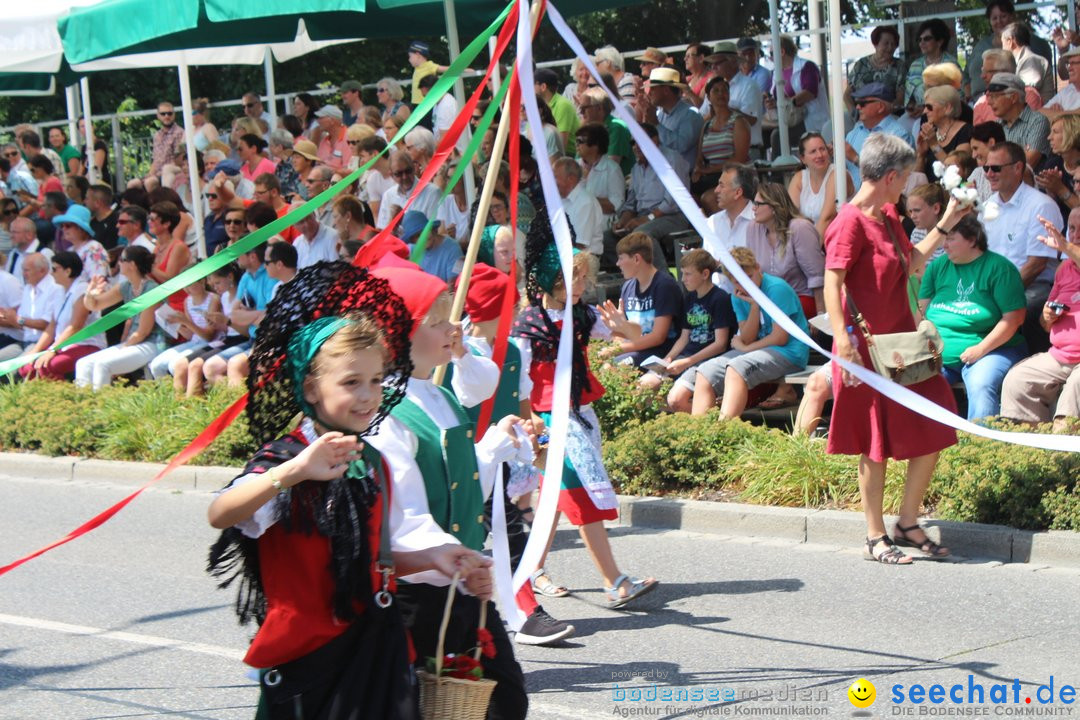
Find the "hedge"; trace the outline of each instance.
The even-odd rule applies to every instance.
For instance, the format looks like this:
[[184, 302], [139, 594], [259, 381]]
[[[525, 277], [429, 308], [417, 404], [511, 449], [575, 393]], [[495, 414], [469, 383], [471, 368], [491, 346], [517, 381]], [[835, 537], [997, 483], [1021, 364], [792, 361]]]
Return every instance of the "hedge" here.
[[[606, 365], [594, 355], [593, 366], [607, 393], [594, 405], [602, 426], [605, 462], [618, 491], [633, 495], [665, 495], [801, 507], [857, 509], [859, 503], [856, 457], [826, 455], [823, 441], [737, 421], [721, 422], [716, 412], [699, 418], [662, 411], [667, 386], [656, 394], [639, 389], [637, 370]], [[51, 455], [70, 454], [107, 459], [163, 462], [181, 449], [239, 396], [241, 391], [218, 386], [201, 398], [178, 398], [168, 379], [131, 386], [119, 383], [95, 393], [68, 383], [37, 381], [0, 387], [0, 449], [33, 451]], [[926, 501], [927, 510], [939, 518], [1009, 525], [1017, 528], [1080, 530], [1080, 454], [1036, 450], [961, 434], [959, 444], [943, 452]], [[201, 464], [241, 466], [255, 449], [243, 416], [194, 462]], [[885, 497], [886, 510], [896, 512], [903, 489], [905, 463], [889, 463]]]

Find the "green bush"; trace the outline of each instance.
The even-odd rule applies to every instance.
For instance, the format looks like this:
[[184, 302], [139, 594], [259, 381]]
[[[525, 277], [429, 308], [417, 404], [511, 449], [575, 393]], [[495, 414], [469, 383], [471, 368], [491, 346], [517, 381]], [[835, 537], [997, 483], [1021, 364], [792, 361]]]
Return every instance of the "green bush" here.
[[665, 382], [661, 389], [654, 391], [642, 389], [637, 383], [642, 374], [637, 368], [612, 364], [599, 357], [599, 351], [610, 344], [590, 343], [590, 364], [596, 377], [605, 389], [605, 395], [592, 405], [600, 421], [602, 436], [605, 442], [618, 437], [630, 423], [647, 421], [657, 417], [663, 412], [670, 382]]
[[702, 418], [681, 414], [664, 415], [645, 422], [629, 422], [619, 436], [604, 444], [604, 463], [618, 491], [629, 494], [663, 494], [674, 493], [694, 496], [705, 492], [727, 489], [738, 476], [734, 459], [748, 437], [754, 434], [755, 428], [741, 421], [718, 422], [716, 412]]
[[[203, 398], [177, 398], [169, 380], [145, 382], [135, 386], [118, 383], [95, 392], [69, 383], [34, 381], [0, 387], [0, 449], [35, 451], [50, 455], [78, 455], [117, 460], [163, 462], [187, 445], [215, 418], [240, 396], [241, 391], [225, 387], [214, 388]], [[246, 419], [242, 416], [194, 461], [199, 464], [242, 465], [254, 450], [254, 443], [247, 433]]]
[[[1054, 510], [1066, 510], [1069, 504], [1064, 498], [1072, 497], [1073, 513], [1077, 513], [1074, 487], [1080, 475], [1080, 457], [1076, 453], [1054, 452], [1007, 444], [960, 433], [960, 442], [942, 453], [930, 491], [936, 498], [937, 513], [941, 518], [1007, 525], [1027, 529], [1043, 529], [1054, 525]], [[1044, 496], [1059, 490], [1054, 502], [1043, 503]]]

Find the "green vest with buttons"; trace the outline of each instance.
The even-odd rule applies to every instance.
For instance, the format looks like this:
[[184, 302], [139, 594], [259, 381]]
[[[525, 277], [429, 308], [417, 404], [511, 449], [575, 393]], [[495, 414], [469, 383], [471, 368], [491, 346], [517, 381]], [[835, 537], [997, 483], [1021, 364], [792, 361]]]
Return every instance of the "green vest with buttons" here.
[[476, 460], [474, 425], [451, 391], [439, 387], [457, 417], [459, 425], [445, 430], [440, 429], [427, 413], [409, 399], [404, 399], [391, 411], [391, 415], [404, 424], [419, 439], [415, 458], [425, 484], [429, 511], [437, 523], [465, 546], [475, 550], [482, 549], [487, 533], [484, 524], [484, 499]]
[[[507, 415], [519, 415], [521, 398], [519, 390], [520, 386], [521, 360], [520, 349], [512, 342], [508, 342], [503, 365], [495, 395], [494, 407], [490, 419], [490, 423], [496, 423]], [[478, 423], [482, 404], [464, 409], [475, 425]], [[447, 371], [442, 385], [450, 390], [454, 369], [453, 363], [447, 365]], [[470, 351], [475, 355], [480, 355], [476, 350], [470, 347]]]

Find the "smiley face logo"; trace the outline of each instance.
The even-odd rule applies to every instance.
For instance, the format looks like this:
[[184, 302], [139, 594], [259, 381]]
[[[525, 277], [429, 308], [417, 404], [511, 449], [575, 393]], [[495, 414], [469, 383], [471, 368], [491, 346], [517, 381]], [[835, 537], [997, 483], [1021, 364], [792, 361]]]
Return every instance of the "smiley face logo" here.
[[848, 689], [848, 697], [853, 706], [860, 708], [866, 708], [873, 704], [876, 698], [876, 689], [874, 685], [864, 678], [860, 678], [853, 683]]

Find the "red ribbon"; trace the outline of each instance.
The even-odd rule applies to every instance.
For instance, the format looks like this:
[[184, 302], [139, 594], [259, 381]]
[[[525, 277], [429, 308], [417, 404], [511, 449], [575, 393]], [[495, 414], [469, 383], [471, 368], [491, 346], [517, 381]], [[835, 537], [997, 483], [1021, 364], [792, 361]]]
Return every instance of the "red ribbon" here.
[[442, 137], [434, 155], [415, 186], [405, 204], [388, 224], [376, 236], [357, 252], [352, 263], [359, 267], [372, 267], [385, 253], [381, 248], [390, 247], [394, 229], [420, 193], [432, 180], [450, 156], [481, 98], [499, 60], [509, 44], [516, 29], [518, 9], [516, 4], [509, 13], [499, 34], [493, 56], [483, 78], [451, 126]]
[[109, 520], [144, 491], [156, 483], [177, 468], [185, 464], [204, 450], [225, 430], [246, 407], [248, 395], [244, 394], [213, 421], [190, 443], [170, 460], [168, 464], [152, 479], [125, 498], [68, 533], [64, 537], [13, 562], [0, 568], [0, 577], [26, 562], [69, 542], [95, 529]]

